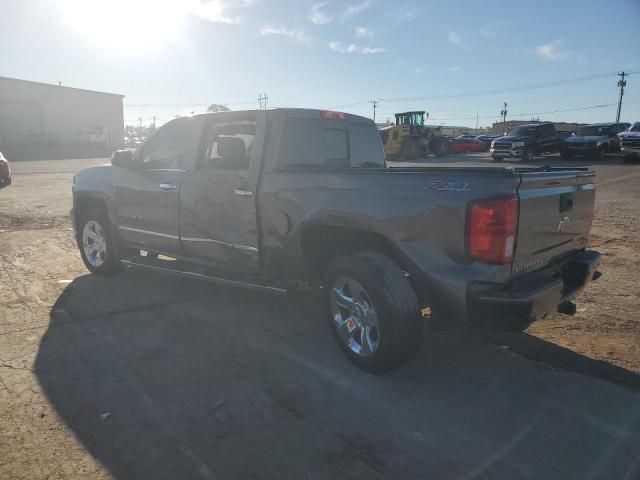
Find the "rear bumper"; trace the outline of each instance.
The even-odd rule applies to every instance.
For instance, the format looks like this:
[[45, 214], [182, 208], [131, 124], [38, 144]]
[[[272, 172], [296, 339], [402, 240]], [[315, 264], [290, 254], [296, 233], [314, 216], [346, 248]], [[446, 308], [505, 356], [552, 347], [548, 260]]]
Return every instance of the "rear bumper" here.
[[478, 327], [500, 330], [522, 330], [548, 313], [555, 311], [561, 303], [569, 301], [579, 295], [588, 283], [595, 278], [601, 255], [597, 251], [587, 250], [573, 255], [559, 263], [516, 279], [510, 285], [476, 282], [469, 285], [467, 292], [467, 305], [470, 321]]

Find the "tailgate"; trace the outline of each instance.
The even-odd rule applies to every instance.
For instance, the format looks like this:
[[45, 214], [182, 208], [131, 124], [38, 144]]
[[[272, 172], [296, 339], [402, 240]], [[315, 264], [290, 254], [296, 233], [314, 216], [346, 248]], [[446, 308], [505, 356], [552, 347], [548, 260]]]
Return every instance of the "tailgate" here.
[[572, 252], [585, 248], [588, 242], [588, 236], [592, 221], [595, 197], [595, 189], [594, 184], [595, 176], [593, 172], [561, 171], [557, 172], [536, 172], [522, 173], [518, 193], [520, 200], [519, 221], [515, 255], [511, 272], [516, 275], [540, 268]]

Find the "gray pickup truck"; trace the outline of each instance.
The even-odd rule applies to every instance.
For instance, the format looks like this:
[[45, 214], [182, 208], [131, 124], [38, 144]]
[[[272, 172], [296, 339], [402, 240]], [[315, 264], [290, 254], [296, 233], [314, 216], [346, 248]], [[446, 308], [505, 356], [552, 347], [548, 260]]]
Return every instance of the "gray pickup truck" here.
[[165, 272], [282, 294], [295, 290], [317, 288], [322, 294], [332, 332], [348, 357], [359, 366], [373, 372], [384, 372], [413, 358], [421, 345], [427, 305], [440, 324], [460, 320], [486, 328], [520, 330], [551, 311], [575, 312], [573, 300], [598, 273], [599, 253], [587, 249], [595, 196], [593, 172], [578, 168], [447, 167], [387, 168], [379, 135], [372, 120], [339, 112], [299, 109], [277, 109], [197, 115], [174, 120], [162, 127], [135, 152], [115, 151], [110, 165], [84, 169], [74, 176], [72, 213], [80, 254], [90, 272], [109, 275], [126, 266]]

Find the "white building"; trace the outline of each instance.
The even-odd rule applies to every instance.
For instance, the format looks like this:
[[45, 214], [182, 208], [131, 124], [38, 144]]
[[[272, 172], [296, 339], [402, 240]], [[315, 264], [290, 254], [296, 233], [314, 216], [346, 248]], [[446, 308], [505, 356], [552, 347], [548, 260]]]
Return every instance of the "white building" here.
[[91, 155], [102, 156], [123, 145], [124, 128], [123, 113], [123, 95], [93, 91], [3, 77], [0, 77], [0, 149], [10, 158], [54, 158]]

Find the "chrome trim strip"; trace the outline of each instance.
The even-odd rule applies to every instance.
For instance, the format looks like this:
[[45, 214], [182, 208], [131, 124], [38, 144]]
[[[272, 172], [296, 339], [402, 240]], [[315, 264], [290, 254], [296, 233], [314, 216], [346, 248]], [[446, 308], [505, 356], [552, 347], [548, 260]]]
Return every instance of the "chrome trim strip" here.
[[288, 290], [280, 288], [240, 281], [210, 276], [205, 275], [193, 272], [179, 270], [175, 270], [158, 266], [148, 265], [134, 262], [125, 258], [120, 261], [124, 266], [141, 268], [180, 275], [209, 281], [216, 283], [224, 284], [239, 287], [270, 292], [274, 294], [283, 295], [287, 294]]
[[253, 252], [257, 252], [259, 250], [255, 247], [242, 245], [232, 244], [225, 242], [213, 239], [208, 238], [192, 237], [182, 237], [181, 239], [182, 241], [195, 242], [214, 243], [219, 245], [237, 249], [249, 251]]
[[248, 190], [239, 189], [235, 189], [234, 192], [236, 195], [243, 196], [252, 196], [253, 194], [253, 192]]
[[177, 240], [180, 238], [177, 236], [172, 235], [156, 232], [148, 231], [131, 227], [125, 226], [119, 226], [118, 229], [135, 233], [147, 234], [148, 235], [155, 236], [163, 238], [167, 238]]

